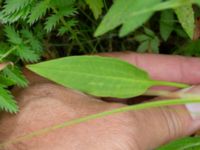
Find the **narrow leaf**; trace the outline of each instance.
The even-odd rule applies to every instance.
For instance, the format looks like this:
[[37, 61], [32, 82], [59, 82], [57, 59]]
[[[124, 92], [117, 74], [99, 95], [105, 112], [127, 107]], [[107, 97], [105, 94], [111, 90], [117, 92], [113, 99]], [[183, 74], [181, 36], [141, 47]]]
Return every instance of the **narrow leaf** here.
[[169, 144], [166, 145], [162, 147], [157, 149], [158, 150], [189, 150], [200, 149], [200, 137], [187, 137], [185, 138], [184, 138], [174, 141]]
[[103, 2], [103, 0], [86, 0], [86, 2], [89, 6], [92, 11], [95, 18], [96, 19], [100, 18], [99, 17], [102, 13], [102, 8], [104, 7]]
[[175, 23], [174, 20], [174, 14], [172, 10], [166, 10], [161, 12], [160, 25], [160, 33], [162, 38], [166, 41], [168, 40], [166, 39], [168, 39], [170, 35], [173, 30], [174, 24]]
[[[175, 11], [181, 24], [183, 28], [191, 39], [193, 38], [195, 26], [194, 11], [192, 7], [192, 4], [184, 6], [183, 6], [175, 9]], [[184, 1], [188, 2], [191, 0], [186, 0]]]
[[173, 84], [160, 81], [155, 81], [151, 80], [146, 72], [126, 62], [117, 59], [95, 56], [75, 56], [73, 57], [68, 57], [49, 61], [33, 65], [26, 66], [32, 71], [38, 73], [38, 74], [56, 82], [62, 85], [90, 94], [97, 96], [106, 97], [111, 97], [126, 98], [141, 95], [150, 87], [157, 84], [162, 85], [169, 85]]

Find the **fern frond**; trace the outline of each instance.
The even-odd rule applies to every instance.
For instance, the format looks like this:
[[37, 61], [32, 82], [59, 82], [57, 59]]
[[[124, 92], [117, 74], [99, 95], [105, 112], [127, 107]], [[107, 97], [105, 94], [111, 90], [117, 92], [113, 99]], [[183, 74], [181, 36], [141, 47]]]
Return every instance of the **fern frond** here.
[[31, 3], [32, 3], [33, 0], [6, 0], [5, 3], [3, 11], [3, 13], [8, 15], [9, 14], [19, 11], [21, 9], [22, 9]]
[[27, 29], [22, 29], [20, 32], [23, 38], [29, 41], [30, 47], [31, 45], [31, 50], [35, 51], [35, 53], [40, 54], [42, 53], [42, 45], [38, 38], [34, 35], [33, 34], [32, 32]]
[[76, 0], [52, 0], [51, 3], [52, 6], [58, 8], [67, 8], [67, 7], [75, 4]]
[[14, 44], [21, 44], [22, 43], [22, 39], [20, 37], [18, 32], [16, 31], [15, 31], [14, 27], [10, 26], [5, 26], [4, 31], [5, 32], [7, 37], [8, 37], [8, 41], [9, 41]]
[[28, 84], [28, 82], [18, 67], [14, 66], [15, 67], [8, 67], [3, 70], [2, 73], [5, 77], [7, 77], [12, 80], [16, 84], [21, 87], [26, 87]]
[[61, 7], [59, 10], [58, 15], [67, 17], [74, 16], [76, 13], [77, 15], [77, 9], [72, 5], [67, 6], [69, 7]]
[[18, 105], [17, 107], [16, 102], [13, 98], [13, 97], [9, 91], [5, 89], [1, 86], [0, 87], [0, 109], [4, 110], [11, 113], [16, 113], [18, 110]]
[[60, 16], [58, 14], [55, 14], [51, 15], [49, 18], [48, 16], [46, 23], [45, 21], [45, 25], [44, 29], [48, 32], [50, 32], [54, 27], [55, 29], [55, 26], [59, 23], [60, 19]]
[[11, 86], [15, 84], [15, 82], [14, 82], [9, 78], [0, 74], [0, 84], [5, 87]]
[[[27, 19], [28, 15], [29, 17], [30, 11], [31, 10], [33, 3], [34, 5], [33, 0], [28, 0], [27, 4], [22, 7], [19, 9], [11, 11], [6, 10], [7, 7], [3, 8], [5, 9], [1, 11], [0, 14], [0, 19], [2, 23], [13, 23], [19, 20], [19, 19], [23, 19], [23, 20]], [[24, 2], [25, 4], [25, 1]]]
[[50, 0], [45, 0], [41, 1], [35, 5], [36, 6], [32, 8], [28, 21], [29, 24], [31, 24], [35, 23], [39, 19], [46, 14], [47, 11], [50, 7]]
[[30, 49], [31, 48], [23, 44], [22, 44], [20, 45], [19, 45], [17, 50], [12, 54], [14, 54], [18, 56], [19, 56], [20, 59], [26, 62], [30, 62], [31, 63], [39, 61], [40, 57], [39, 54], [35, 53], [34, 51]]
[[66, 22], [67, 26], [63, 26], [59, 28], [58, 33], [58, 35], [61, 35], [59, 36], [63, 35], [71, 29], [69, 28], [71, 28], [77, 24], [79, 22], [77, 20], [73, 19], [70, 20]]

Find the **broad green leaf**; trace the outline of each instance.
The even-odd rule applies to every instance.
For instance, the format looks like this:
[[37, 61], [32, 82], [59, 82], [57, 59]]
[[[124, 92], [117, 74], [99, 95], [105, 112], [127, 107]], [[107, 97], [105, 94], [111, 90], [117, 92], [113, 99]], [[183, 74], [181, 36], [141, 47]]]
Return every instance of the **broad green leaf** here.
[[194, 149], [199, 150], [200, 148], [200, 137], [188, 137], [186, 138], [181, 139], [171, 142], [171, 143], [166, 145], [162, 147], [157, 149], [158, 150], [196, 150]]
[[146, 72], [126, 62], [117, 59], [95, 56], [75, 56], [73, 57], [68, 57], [36, 64], [27, 66], [31, 70], [42, 76], [54, 81], [62, 85], [90, 94], [97, 96], [106, 97], [111, 97], [126, 98], [140, 95], [144, 93], [148, 88], [154, 85], [171, 85], [175, 83], [164, 82], [162, 81], [155, 81], [151, 80]]
[[102, 8], [104, 7], [103, 0], [85, 0], [86, 2], [89, 6], [92, 11], [95, 18], [96, 19], [100, 18], [99, 17], [102, 13]]
[[[175, 9], [175, 11], [180, 22], [183, 28], [191, 39], [193, 38], [194, 31], [195, 25], [194, 12], [192, 6], [192, 4], [184, 6], [183, 6]], [[191, 0], [186, 0], [184, 1], [188, 2]]]
[[169, 37], [174, 28], [174, 22], [175, 24], [174, 18], [174, 14], [172, 10], [166, 10], [161, 12], [160, 25], [160, 33], [162, 38], [163, 38], [166, 42]]
[[12, 113], [16, 113], [18, 110], [18, 105], [17, 107], [16, 102], [13, 98], [10, 92], [2, 87], [0, 85], [0, 109], [5, 110]]
[[[163, 10], [167, 9], [176, 8], [184, 6], [191, 5], [191, 3], [200, 3], [199, 0], [192, 0], [188, 2], [185, 2], [185, 0], [170, 0], [166, 1], [156, 0], [129, 0], [125, 1], [121, 0], [116, 0], [98, 27], [95, 33], [95, 36], [99, 36], [121, 25], [122, 25], [122, 28], [120, 32], [120, 36], [124, 36], [129, 33], [127, 32], [133, 31], [137, 28], [149, 18], [154, 12]], [[135, 19], [135, 24], [134, 22]]]

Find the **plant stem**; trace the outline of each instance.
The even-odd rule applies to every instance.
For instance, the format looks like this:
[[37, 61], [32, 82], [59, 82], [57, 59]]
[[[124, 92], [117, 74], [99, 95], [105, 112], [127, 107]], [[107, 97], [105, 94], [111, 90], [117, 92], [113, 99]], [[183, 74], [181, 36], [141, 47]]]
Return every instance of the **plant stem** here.
[[[84, 49], [84, 48], [79, 40], [77, 35], [76, 32], [73, 31], [71, 27], [68, 26], [63, 16], [62, 18], [61, 16], [60, 20], [64, 26], [68, 28], [70, 33], [72, 34], [78, 44], [83, 51]], [[59, 12], [55, 9], [57, 8], [51, 7], [54, 12], [54, 13], [58, 13]]]
[[10, 55], [13, 51], [17, 49], [17, 46], [15, 46], [10, 49], [4, 54], [0, 57], [0, 62], [2, 62], [4, 58], [5, 58]]
[[180, 83], [173, 82], [163, 81], [159, 81], [155, 80], [153, 81], [155, 86], [170, 86], [180, 88], [186, 88], [190, 86], [188, 84]]
[[33, 132], [16, 138], [14, 139], [12, 139], [0, 144], [0, 148], [4, 148], [12, 144], [13, 144], [39, 136], [55, 131], [55, 130], [63, 128], [68, 126], [73, 125], [91, 120], [92, 120], [103, 117], [119, 113], [124, 112], [136, 110], [158, 107], [164, 106], [177, 105], [189, 103], [200, 103], [200, 96], [193, 99], [189, 98], [177, 99], [173, 99], [167, 100], [169, 99], [159, 101], [155, 101], [146, 103], [129, 106], [119, 108], [108, 111], [103, 112], [95, 114], [80, 118], [71, 120], [66, 122], [49, 127], [36, 131]]

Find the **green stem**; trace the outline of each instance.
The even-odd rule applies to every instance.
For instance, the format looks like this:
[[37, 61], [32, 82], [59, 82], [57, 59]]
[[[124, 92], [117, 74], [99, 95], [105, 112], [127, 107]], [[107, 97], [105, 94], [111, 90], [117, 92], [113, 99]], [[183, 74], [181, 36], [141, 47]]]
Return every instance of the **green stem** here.
[[[84, 49], [84, 48], [81, 43], [80, 40], [79, 40], [77, 35], [76, 32], [73, 31], [71, 27], [68, 26], [64, 18], [65, 17], [61, 17], [60, 20], [64, 26], [68, 28], [70, 33], [72, 34], [78, 44], [83, 51]], [[51, 7], [54, 12], [54, 13], [58, 13], [59, 12], [55, 9], [57, 8]]]
[[13, 47], [7, 51], [7, 52], [0, 57], [0, 62], [2, 62], [4, 58], [8, 57], [11, 53], [17, 49], [17, 46], [15, 46]]
[[173, 82], [163, 81], [154, 80], [153, 82], [154, 86], [170, 86], [180, 88], [186, 88], [190, 86], [188, 84], [180, 83]]
[[193, 99], [189, 98], [178, 99], [174, 99], [166, 100], [156, 101], [140, 104], [129, 106], [119, 108], [108, 111], [103, 112], [95, 114], [80, 118], [64, 122], [64, 123], [59, 124], [33, 132], [10, 140], [0, 144], [0, 148], [4, 148], [12, 144], [13, 144], [26, 140], [30, 139], [34, 137], [40, 136], [56, 130], [59, 129], [64, 128], [68, 126], [77, 124], [103, 117], [108, 116], [114, 114], [130, 111], [151, 108], [165, 106], [176, 105], [190, 103], [200, 103], [200, 96]]

